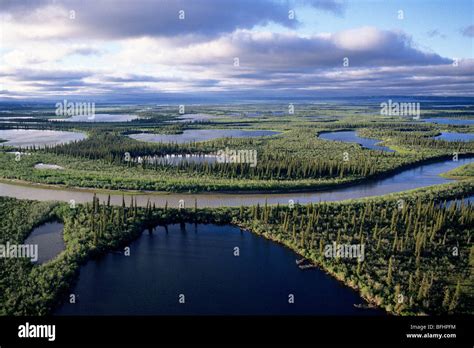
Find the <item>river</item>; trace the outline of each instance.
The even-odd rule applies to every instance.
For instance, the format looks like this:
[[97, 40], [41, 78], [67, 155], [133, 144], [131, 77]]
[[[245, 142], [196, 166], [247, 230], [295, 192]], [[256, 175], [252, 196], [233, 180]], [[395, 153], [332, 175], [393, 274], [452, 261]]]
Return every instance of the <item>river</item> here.
[[[461, 158], [457, 161], [445, 160], [416, 166], [402, 171], [387, 177], [346, 186], [322, 191], [291, 193], [210, 193], [189, 194], [183, 193], [144, 193], [126, 194], [127, 204], [132, 196], [136, 199], [139, 206], [146, 206], [148, 200], [157, 206], [163, 206], [168, 202], [169, 207], [177, 207], [180, 200], [184, 201], [186, 207], [193, 207], [196, 199], [198, 207], [211, 207], [262, 204], [266, 201], [270, 204], [288, 204], [290, 200], [296, 203], [304, 203], [324, 201], [335, 201], [381, 195], [450, 182], [451, 181], [438, 175], [462, 165], [473, 162], [474, 158]], [[25, 186], [8, 183], [0, 183], [0, 195], [22, 199], [31, 199], [43, 201], [55, 200], [68, 202], [72, 200], [76, 203], [91, 202], [93, 195], [93, 190], [75, 190], [63, 188], [45, 188], [31, 185]], [[111, 204], [122, 205], [122, 193], [111, 193]], [[107, 200], [107, 194], [103, 193], [96, 195], [103, 201]]]

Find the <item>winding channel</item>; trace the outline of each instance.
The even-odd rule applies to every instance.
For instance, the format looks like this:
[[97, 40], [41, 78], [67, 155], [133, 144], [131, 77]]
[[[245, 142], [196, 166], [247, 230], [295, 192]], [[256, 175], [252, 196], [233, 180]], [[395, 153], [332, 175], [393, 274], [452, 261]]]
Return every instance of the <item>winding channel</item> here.
[[[311, 202], [330, 201], [336, 201], [388, 194], [429, 186], [451, 182], [452, 180], [444, 178], [439, 175], [460, 166], [473, 162], [474, 158], [461, 158], [457, 161], [443, 160], [432, 163], [421, 164], [415, 167], [409, 168], [384, 178], [376, 179], [347, 186], [312, 192], [278, 193], [221, 193], [217, 192], [193, 194], [179, 193], [156, 193], [150, 192], [126, 193], [125, 199], [128, 204], [130, 197], [135, 197], [139, 206], [146, 206], [148, 199], [158, 207], [163, 206], [167, 203], [170, 207], [177, 206], [180, 200], [184, 201], [186, 207], [193, 207], [196, 199], [198, 207], [213, 207], [264, 204], [266, 200], [268, 204], [288, 204], [290, 200], [303, 204]], [[95, 190], [85, 190], [51, 187], [47, 188], [33, 185], [21, 185], [3, 182], [0, 186], [0, 196], [14, 197], [20, 199], [32, 199], [42, 201], [56, 200], [60, 201], [80, 203], [91, 202]], [[111, 191], [111, 204], [122, 205], [122, 192]], [[108, 193], [97, 193], [98, 198], [107, 201]]]

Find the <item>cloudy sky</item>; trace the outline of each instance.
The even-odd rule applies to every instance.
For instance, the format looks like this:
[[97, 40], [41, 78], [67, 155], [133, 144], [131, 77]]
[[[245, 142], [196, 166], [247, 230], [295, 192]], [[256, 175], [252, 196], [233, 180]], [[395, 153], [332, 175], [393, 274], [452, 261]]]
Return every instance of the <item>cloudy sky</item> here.
[[196, 95], [233, 96], [244, 98], [263, 96], [291, 97], [304, 96], [314, 97], [372, 95], [451, 95], [474, 96], [473, 17], [473, 2], [469, 0], [446, 1], [430, 0], [387, 1], [365, 0], [136, 0], [0, 0], [0, 99], [104, 98], [119, 101], [122, 97], [149, 100], [165, 95]]

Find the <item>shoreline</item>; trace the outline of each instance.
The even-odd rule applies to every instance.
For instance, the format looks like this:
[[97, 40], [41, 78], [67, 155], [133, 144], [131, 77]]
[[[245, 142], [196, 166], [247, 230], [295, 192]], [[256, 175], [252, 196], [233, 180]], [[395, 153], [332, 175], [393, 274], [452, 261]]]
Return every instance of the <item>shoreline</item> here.
[[[323, 192], [328, 190], [348, 187], [363, 183], [369, 183], [378, 180], [388, 178], [406, 170], [412, 169], [418, 166], [427, 165], [447, 160], [453, 157], [449, 155], [442, 155], [434, 157], [423, 159], [394, 168], [381, 173], [363, 178], [348, 179], [344, 182], [336, 183], [329, 183], [303, 188], [267, 190], [226, 190], [204, 191], [188, 192], [190, 191], [158, 191], [138, 190], [122, 189], [118, 190], [112, 189], [74, 186], [71, 186], [33, 182], [21, 179], [13, 179], [0, 177], [0, 183], [26, 187], [34, 187], [53, 190], [76, 192], [80, 192], [117, 195], [159, 195], [165, 196], [174, 195], [198, 195], [211, 196], [217, 194], [230, 195], [277, 194]], [[474, 153], [469, 153], [465, 154], [460, 154], [459, 158], [464, 159], [474, 158]], [[458, 180], [457, 178], [440, 174], [442, 177], [453, 180]]]

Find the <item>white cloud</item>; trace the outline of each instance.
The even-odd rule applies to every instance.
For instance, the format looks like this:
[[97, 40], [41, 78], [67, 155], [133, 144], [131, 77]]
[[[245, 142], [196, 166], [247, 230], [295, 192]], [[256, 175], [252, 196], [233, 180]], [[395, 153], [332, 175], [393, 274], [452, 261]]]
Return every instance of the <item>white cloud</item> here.
[[[271, 32], [264, 26], [257, 30], [252, 26], [274, 20], [286, 24], [277, 11], [265, 20], [242, 18], [249, 14], [247, 7], [242, 13], [218, 19], [232, 21], [225, 29], [209, 26], [203, 31], [191, 29], [202, 22], [192, 22], [190, 28], [175, 27], [161, 33], [163, 23], [181, 25], [161, 14], [154, 19], [135, 6], [129, 7], [109, 8], [101, 3], [98, 9], [104, 13], [109, 9], [111, 16], [103, 19], [102, 27], [97, 13], [88, 12], [93, 18], [84, 18], [85, 7], [75, 5], [77, 20], [70, 20], [66, 1], [62, 6], [42, 6], [20, 18], [17, 13], [3, 15], [7, 28], [1, 51], [0, 81], [3, 89], [11, 92], [44, 95], [67, 93], [112, 93], [116, 91], [157, 92], [188, 92], [250, 90], [352, 90], [356, 93], [389, 90], [413, 86], [420, 90], [452, 89], [455, 94], [472, 79], [472, 61], [463, 61], [457, 70], [453, 69], [450, 59], [420, 50], [407, 33], [366, 26], [332, 33], [322, 32], [302, 36], [289, 25], [287, 32]], [[127, 22], [126, 28], [116, 21], [130, 8], [133, 21]], [[344, 57], [349, 58], [349, 67], [342, 66]], [[234, 66], [234, 58], [239, 58], [240, 66]], [[140, 17], [149, 22], [139, 23]], [[240, 11], [243, 7], [237, 6], [235, 10]], [[98, 29], [97, 35], [90, 33]], [[165, 22], [154, 24], [161, 19]], [[256, 13], [267, 7], [263, 6]]]

